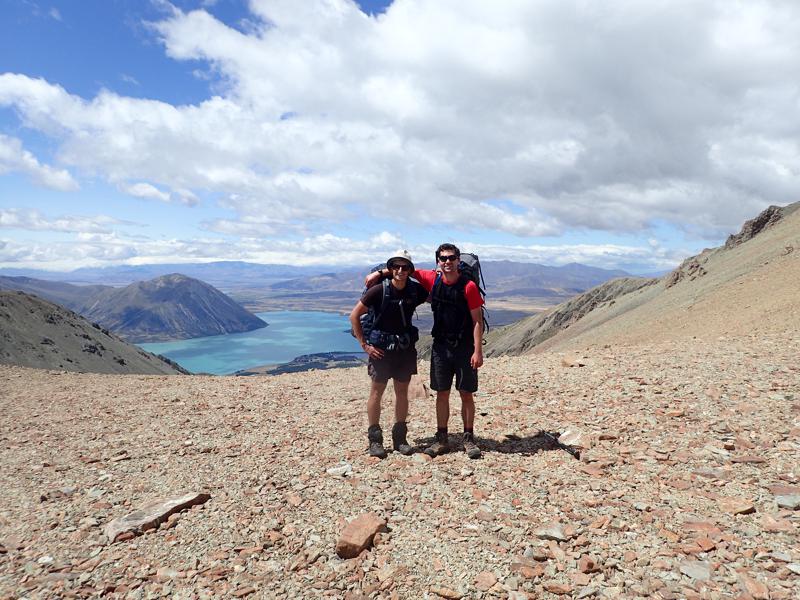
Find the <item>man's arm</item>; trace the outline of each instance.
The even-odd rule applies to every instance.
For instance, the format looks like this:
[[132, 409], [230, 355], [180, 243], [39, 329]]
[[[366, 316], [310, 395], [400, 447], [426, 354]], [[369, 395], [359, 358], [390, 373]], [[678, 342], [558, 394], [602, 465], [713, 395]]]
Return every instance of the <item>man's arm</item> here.
[[369, 288], [381, 282], [383, 278], [391, 274], [388, 269], [382, 269], [369, 273], [365, 278], [365, 287]]
[[483, 326], [483, 320], [482, 309], [479, 307], [470, 311], [473, 322], [473, 332], [474, 352], [471, 357], [470, 364], [473, 369], [479, 369], [483, 364], [482, 344]]
[[350, 315], [350, 320], [354, 335], [359, 342], [363, 350], [372, 358], [378, 360], [382, 359], [384, 355], [382, 350], [370, 345], [366, 342], [361, 324], [360, 317], [368, 312], [368, 307], [359, 300]]

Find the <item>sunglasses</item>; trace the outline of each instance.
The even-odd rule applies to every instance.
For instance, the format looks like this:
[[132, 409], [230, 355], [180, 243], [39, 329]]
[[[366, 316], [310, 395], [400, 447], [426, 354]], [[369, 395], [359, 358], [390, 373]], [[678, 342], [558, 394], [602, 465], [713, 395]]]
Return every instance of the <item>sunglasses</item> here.
[[406, 271], [410, 272], [412, 271], [412, 267], [410, 265], [400, 264], [391, 264], [389, 268], [392, 270]]
[[456, 255], [440, 255], [438, 258], [439, 261], [444, 263], [449, 262], [454, 262], [458, 260], [460, 256]]

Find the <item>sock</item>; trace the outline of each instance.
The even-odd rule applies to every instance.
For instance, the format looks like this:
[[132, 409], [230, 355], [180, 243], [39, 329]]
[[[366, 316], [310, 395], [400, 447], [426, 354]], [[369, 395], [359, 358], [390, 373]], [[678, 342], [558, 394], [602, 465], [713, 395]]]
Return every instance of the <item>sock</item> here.
[[438, 427], [437, 430], [437, 436], [441, 436], [446, 438], [448, 434], [448, 428], [446, 427]]
[[467, 434], [467, 433], [473, 435], [473, 428], [464, 428], [464, 433]]

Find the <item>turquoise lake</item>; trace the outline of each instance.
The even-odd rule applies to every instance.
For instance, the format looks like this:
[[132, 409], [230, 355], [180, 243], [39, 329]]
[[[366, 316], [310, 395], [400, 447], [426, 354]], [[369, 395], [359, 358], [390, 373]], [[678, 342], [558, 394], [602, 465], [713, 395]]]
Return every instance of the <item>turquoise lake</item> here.
[[348, 317], [343, 315], [313, 311], [276, 311], [257, 314], [268, 323], [267, 327], [244, 333], [221, 335], [169, 342], [139, 344], [144, 350], [170, 358], [193, 373], [203, 372], [219, 375], [230, 374], [238, 370], [271, 364], [285, 363], [301, 355], [333, 351], [360, 352], [361, 348], [355, 339], [349, 334], [350, 325]]

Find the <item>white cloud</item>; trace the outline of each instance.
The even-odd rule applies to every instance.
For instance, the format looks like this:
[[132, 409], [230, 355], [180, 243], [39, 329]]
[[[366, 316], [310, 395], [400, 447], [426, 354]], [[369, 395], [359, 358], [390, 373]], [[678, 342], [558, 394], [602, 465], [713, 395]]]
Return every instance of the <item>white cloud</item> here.
[[[434, 245], [410, 243], [403, 236], [390, 232], [379, 232], [364, 240], [332, 234], [324, 234], [291, 240], [279, 239], [253, 231], [234, 245], [224, 238], [160, 239], [127, 235], [123, 232], [86, 229], [71, 240], [45, 244], [12, 240], [0, 240], [0, 265], [31, 268], [72, 269], [82, 266], [101, 266], [123, 262], [129, 264], [149, 264], [183, 262], [205, 262], [215, 260], [238, 260], [265, 264], [326, 265], [346, 267], [379, 263], [399, 249], [407, 249], [417, 263], [432, 263]], [[576, 262], [606, 268], [632, 269], [636, 272], [655, 272], [672, 268], [686, 256], [688, 252], [666, 249], [655, 241], [642, 246], [613, 244], [565, 244], [550, 246], [532, 244], [496, 245], [482, 243], [467, 239], [457, 239], [453, 242], [463, 250], [478, 253], [482, 261], [505, 260], [560, 265]]]
[[35, 184], [60, 191], [75, 191], [79, 189], [79, 184], [66, 169], [59, 169], [40, 163], [33, 154], [23, 148], [22, 142], [18, 139], [0, 134], [0, 175], [11, 172], [20, 172], [28, 176]]
[[170, 197], [169, 193], [164, 192], [149, 183], [140, 182], [133, 184], [123, 184], [119, 186], [120, 191], [135, 197], [139, 198], [155, 200], [166, 202], [170, 202]]
[[[0, 106], [14, 106], [24, 124], [59, 141], [59, 162], [82, 172], [97, 173], [134, 196], [193, 204], [201, 190], [217, 197], [235, 216], [206, 223], [209, 230], [247, 236], [328, 230], [328, 224], [348, 221], [353, 211], [395, 221], [399, 227], [434, 224], [463, 231], [499, 231], [525, 238], [556, 235], [566, 230], [642, 231], [661, 221], [710, 238], [735, 229], [767, 204], [782, 204], [800, 199], [800, 90], [794, 82], [800, 69], [800, 4], [781, 0], [655, 0], [651, 2], [511, 1], [497, 5], [478, 0], [396, 0], [383, 15], [370, 19], [348, 0], [251, 0], [251, 26], [240, 32], [201, 10], [186, 12], [171, 7], [164, 19], [151, 25], [171, 59], [204, 62], [219, 94], [195, 105], [175, 106], [155, 100], [125, 97], [106, 91], [86, 100], [46, 81], [17, 74], [0, 75]], [[69, 187], [67, 171], [53, 171]]]
[[103, 215], [92, 217], [70, 216], [61, 216], [53, 218], [48, 218], [37, 210], [12, 208], [6, 209], [0, 209], [0, 228], [34, 231], [72, 232], [81, 233], [110, 233], [113, 225], [134, 225], [133, 223], [121, 221], [111, 217]]

